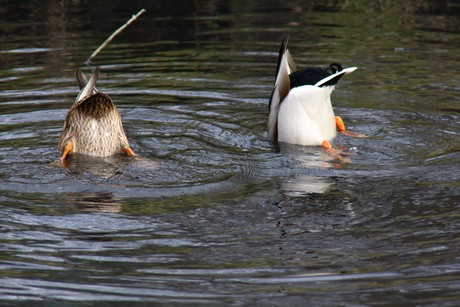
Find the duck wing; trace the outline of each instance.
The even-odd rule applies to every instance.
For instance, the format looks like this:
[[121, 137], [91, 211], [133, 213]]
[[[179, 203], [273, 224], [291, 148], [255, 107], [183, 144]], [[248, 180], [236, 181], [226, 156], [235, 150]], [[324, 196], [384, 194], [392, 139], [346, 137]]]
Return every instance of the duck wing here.
[[277, 129], [279, 108], [281, 103], [289, 93], [290, 89], [290, 80], [289, 75], [294, 71], [296, 71], [296, 66], [288, 49], [287, 50], [288, 37], [282, 41], [279, 53], [276, 77], [274, 87], [271, 94], [269, 105], [269, 115], [267, 127], [268, 132], [267, 135], [267, 139], [272, 142], [277, 142], [278, 133]]

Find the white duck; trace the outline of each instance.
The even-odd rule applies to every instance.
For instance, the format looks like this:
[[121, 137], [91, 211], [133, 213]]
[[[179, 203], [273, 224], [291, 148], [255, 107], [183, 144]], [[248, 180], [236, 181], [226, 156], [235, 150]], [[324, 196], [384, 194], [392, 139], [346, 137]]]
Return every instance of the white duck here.
[[357, 67], [343, 68], [341, 64], [334, 63], [325, 69], [315, 67], [298, 70], [287, 48], [288, 37], [282, 42], [279, 54], [275, 85], [270, 98], [267, 139], [272, 142], [284, 142], [293, 144], [304, 145], [322, 146], [327, 149], [332, 149], [330, 142], [336, 135], [338, 131], [354, 137], [364, 137], [360, 134], [355, 134], [345, 130], [344, 124], [340, 117], [334, 115], [330, 97], [335, 85], [343, 75], [353, 72]]

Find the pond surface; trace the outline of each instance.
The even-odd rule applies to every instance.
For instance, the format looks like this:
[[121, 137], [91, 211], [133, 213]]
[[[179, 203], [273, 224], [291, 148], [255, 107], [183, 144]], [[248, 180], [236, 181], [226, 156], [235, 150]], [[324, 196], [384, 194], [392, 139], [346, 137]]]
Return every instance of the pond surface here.
[[[172, 0], [157, 2], [100, 1], [91, 5], [85, 1], [20, 1], [3, 1], [0, 11], [0, 270], [0, 299], [2, 305], [49, 306], [92, 304], [121, 307], [130, 304], [165, 306], [177, 305], [242, 306], [421, 305], [452, 306], [460, 303], [460, 107], [460, 6], [452, 1], [375, 2], [349, 1], [311, 1], [306, 4], [281, 4], [276, 1], [198, 1]], [[341, 115], [349, 129], [369, 136], [362, 140], [338, 135], [333, 146], [349, 151], [347, 159], [336, 160], [319, 148], [288, 145], [275, 146], [265, 141], [268, 100], [274, 80], [279, 43], [289, 33], [291, 51], [298, 66], [326, 66], [333, 61], [360, 68], [341, 80], [331, 98], [337, 115]], [[138, 158], [115, 157], [103, 159], [73, 158], [66, 169], [56, 164], [60, 154], [56, 148], [65, 115], [79, 91], [74, 79], [77, 66], [90, 74], [96, 65], [102, 67], [98, 88], [113, 98], [121, 113], [130, 143]], [[118, 36], [87, 66], [83, 63], [108, 36], [142, 7], [148, 11]]]

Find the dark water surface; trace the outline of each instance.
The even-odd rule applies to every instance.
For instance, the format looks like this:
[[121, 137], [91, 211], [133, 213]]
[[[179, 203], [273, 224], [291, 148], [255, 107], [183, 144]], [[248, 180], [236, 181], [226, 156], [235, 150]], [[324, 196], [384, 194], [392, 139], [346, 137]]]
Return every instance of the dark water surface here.
[[[160, 305], [260, 306], [407, 305], [456, 306], [460, 301], [460, 118], [459, 114], [460, 92], [460, 5], [455, 1], [382, 1], [371, 4], [361, 1], [308, 1], [304, 4], [281, 4], [276, 1], [167, 1], [99, 1], [95, 4], [84, 1], [4, 1], [0, 3], [0, 305], [65, 306], [96, 303], [107, 306], [131, 304]], [[348, 162], [330, 158], [320, 148], [282, 145], [279, 149], [265, 141], [267, 105], [274, 79], [279, 41], [289, 33], [290, 49], [299, 66], [326, 66], [333, 61], [360, 68], [343, 79], [332, 96], [335, 109], [351, 130], [369, 135], [364, 140], [338, 136], [334, 146], [352, 150]], [[73, 73], [110, 34], [143, 6], [148, 11], [105, 48], [85, 71], [101, 66], [100, 89], [112, 96], [120, 110], [131, 146], [140, 158], [72, 159], [68, 168], [58, 167], [56, 146], [66, 112], [78, 93]]]

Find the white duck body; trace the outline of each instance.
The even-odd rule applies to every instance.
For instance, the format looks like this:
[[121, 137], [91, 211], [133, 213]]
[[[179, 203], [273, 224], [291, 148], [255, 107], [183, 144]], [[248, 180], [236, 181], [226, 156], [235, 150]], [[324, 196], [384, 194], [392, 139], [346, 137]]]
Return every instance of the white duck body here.
[[278, 65], [274, 88], [270, 99], [267, 129], [267, 139], [272, 142], [284, 142], [294, 144], [310, 146], [322, 146], [324, 141], [331, 141], [337, 134], [336, 120], [331, 102], [331, 94], [340, 78], [344, 75], [352, 72], [358, 68], [352, 67], [344, 69], [340, 64], [333, 63], [326, 69], [313, 67], [298, 71], [287, 47], [287, 39], [284, 39], [281, 45], [278, 61]]
[[334, 113], [331, 102], [330, 96], [335, 86], [318, 87], [311, 85], [306, 85], [291, 89], [286, 97], [280, 105], [278, 116], [278, 141], [294, 144], [303, 145], [321, 145], [324, 140], [331, 140], [337, 135]]

